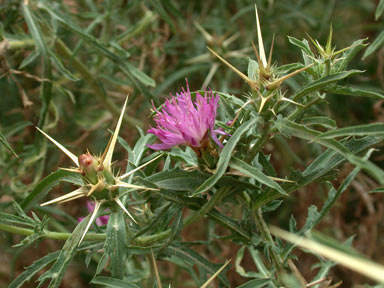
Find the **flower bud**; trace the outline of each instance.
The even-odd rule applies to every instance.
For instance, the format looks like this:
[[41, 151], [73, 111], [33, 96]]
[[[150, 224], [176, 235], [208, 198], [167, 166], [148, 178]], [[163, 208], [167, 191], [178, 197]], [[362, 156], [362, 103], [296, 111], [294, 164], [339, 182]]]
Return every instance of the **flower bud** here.
[[98, 181], [97, 175], [98, 167], [98, 161], [89, 153], [85, 153], [87, 154], [82, 154], [78, 157], [79, 165], [83, 172], [87, 177], [89, 181], [93, 184], [96, 184]]

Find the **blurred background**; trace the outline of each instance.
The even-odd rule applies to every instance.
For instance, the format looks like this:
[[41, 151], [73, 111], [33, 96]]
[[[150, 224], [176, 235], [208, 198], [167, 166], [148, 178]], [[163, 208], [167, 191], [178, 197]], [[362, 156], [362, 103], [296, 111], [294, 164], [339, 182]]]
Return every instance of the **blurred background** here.
[[[331, 24], [333, 28], [333, 42], [337, 50], [350, 46], [355, 40], [367, 38], [367, 43], [372, 43], [384, 29], [383, 18], [374, 19], [379, 1], [329, 0], [266, 0], [262, 1], [230, 0], [179, 1], [169, 0], [130, 0], [26, 1], [31, 9], [24, 11], [20, 0], [2, 0], [0, 4], [0, 92], [0, 130], [20, 157], [16, 158], [5, 146], [0, 146], [0, 210], [8, 207], [11, 200], [22, 201], [42, 178], [58, 168], [71, 165], [64, 154], [42, 139], [36, 132], [35, 126], [43, 127], [53, 137], [77, 155], [85, 152], [87, 148], [94, 153], [100, 153], [104, 147], [126, 95], [130, 94], [126, 116], [120, 135], [129, 145], [133, 145], [141, 132], [149, 128], [152, 102], [156, 105], [185, 86], [187, 77], [191, 90], [208, 88], [241, 96], [249, 87], [237, 76], [209, 53], [207, 45], [221, 55], [241, 71], [246, 73], [249, 57], [255, 60], [250, 41], [257, 41], [255, 11], [257, 3], [265, 47], [268, 52], [274, 34], [273, 62], [278, 65], [294, 63], [302, 60], [301, 50], [289, 43], [287, 36], [309, 39], [306, 34], [325, 45]], [[377, 262], [384, 263], [383, 217], [383, 202], [380, 193], [368, 194], [377, 184], [367, 175], [360, 173], [357, 179], [343, 195], [317, 229], [341, 242], [354, 235], [353, 247]], [[63, 242], [44, 240], [28, 246], [12, 248], [22, 237], [0, 232], [0, 286], [4, 287], [35, 260], [61, 247]], [[355, 124], [365, 124], [384, 120], [384, 103], [370, 98], [334, 95], [328, 95], [326, 99], [330, 105], [319, 106], [320, 112], [335, 119], [339, 127]], [[275, 168], [281, 176], [286, 175], [291, 167], [303, 169], [313, 160], [317, 148], [299, 140], [278, 138], [269, 142], [264, 151], [271, 155]], [[266, 214], [267, 222], [285, 227], [292, 212], [300, 226], [304, 223], [309, 205], [320, 205], [326, 197], [326, 186], [312, 184], [294, 193], [276, 212]], [[364, 50], [357, 55], [350, 67], [367, 71], [349, 80], [355, 85], [379, 92], [383, 89], [384, 50], [377, 44], [377, 49], [363, 59]], [[50, 224], [53, 231], [71, 231], [78, 217], [86, 215], [81, 200], [75, 204], [62, 205], [61, 210], [49, 208], [40, 211], [54, 216]], [[88, 287], [95, 264], [85, 267], [83, 258], [71, 264], [64, 278], [63, 287]], [[200, 251], [213, 261], [236, 257], [237, 246], [223, 239], [212, 249], [202, 247]], [[341, 267], [336, 267], [331, 274], [335, 282], [343, 280], [343, 287], [357, 287], [368, 280]], [[204, 239], [211, 227], [200, 223], [188, 228], [183, 237], [187, 240]], [[178, 273], [173, 265], [159, 262], [161, 275], [174, 279], [174, 288], [185, 275]], [[313, 257], [298, 251], [300, 260], [296, 265], [304, 275], [313, 275], [311, 268]], [[346, 164], [339, 168], [339, 177], [330, 180], [340, 183], [353, 167]], [[229, 278], [233, 287], [245, 281], [231, 268]], [[371, 159], [383, 168], [384, 159], [381, 146]], [[293, 91], [300, 86], [300, 77], [287, 81], [285, 89]], [[62, 184], [50, 193], [58, 194], [69, 191], [71, 187]], [[256, 269], [246, 255], [242, 265], [249, 270]], [[124, 150], [119, 147], [114, 159], [127, 159]], [[38, 24], [37, 31], [30, 31], [28, 23], [32, 17]], [[32, 280], [29, 287], [36, 287]], [[36, 48], [36, 39], [41, 40]]]

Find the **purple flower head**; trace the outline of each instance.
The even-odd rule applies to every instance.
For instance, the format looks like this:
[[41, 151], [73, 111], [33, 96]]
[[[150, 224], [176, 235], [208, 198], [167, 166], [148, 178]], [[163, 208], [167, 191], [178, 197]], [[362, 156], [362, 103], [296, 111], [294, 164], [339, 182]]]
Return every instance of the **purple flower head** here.
[[[109, 218], [108, 214], [97, 218], [95, 222], [97, 226], [102, 226], [107, 225]], [[92, 213], [96, 205], [89, 201], [87, 201], [87, 208], [88, 212]], [[79, 217], [78, 220], [80, 222], [86, 217]]]
[[204, 97], [197, 92], [195, 102], [192, 101], [188, 83], [186, 92], [183, 87], [181, 93], [176, 93], [176, 97], [173, 96], [170, 100], [166, 100], [160, 112], [155, 109], [157, 113], [154, 119], [156, 127], [148, 130], [147, 132], [156, 135], [162, 143], [150, 145], [147, 146], [155, 150], [164, 150], [179, 145], [185, 145], [194, 148], [198, 148], [207, 144], [210, 136], [221, 148], [223, 145], [217, 138], [217, 134], [223, 134], [223, 131], [214, 129], [215, 120], [219, 97], [218, 95], [213, 95], [212, 91], [206, 91]]

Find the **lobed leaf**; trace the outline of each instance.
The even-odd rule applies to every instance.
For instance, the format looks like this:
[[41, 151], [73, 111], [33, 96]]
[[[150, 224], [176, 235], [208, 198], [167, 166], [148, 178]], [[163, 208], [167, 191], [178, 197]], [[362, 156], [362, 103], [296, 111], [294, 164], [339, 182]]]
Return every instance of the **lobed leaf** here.
[[77, 226], [74, 230], [71, 235], [66, 241], [57, 258], [57, 259], [51, 268], [39, 277], [38, 282], [39, 280], [41, 286], [46, 280], [50, 280], [49, 283], [48, 288], [57, 288], [59, 287], [65, 272], [69, 264], [72, 260], [75, 255], [81, 238], [85, 230], [87, 225], [90, 218], [90, 214], [82, 220]]
[[17, 288], [22, 287], [22, 285], [28, 281], [30, 281], [33, 276], [37, 273], [56, 259], [57, 259], [61, 251], [55, 251], [55, 252], [48, 254], [45, 256], [36, 261], [34, 261], [32, 265], [28, 266], [24, 272], [23, 272], [15, 279], [9, 284], [8, 288]]

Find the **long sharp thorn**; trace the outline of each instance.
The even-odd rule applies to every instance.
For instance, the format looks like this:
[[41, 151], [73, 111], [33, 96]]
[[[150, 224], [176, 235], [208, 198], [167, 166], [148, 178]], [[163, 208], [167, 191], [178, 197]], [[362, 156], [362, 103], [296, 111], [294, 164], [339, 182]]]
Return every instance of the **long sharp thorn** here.
[[125, 101], [115, 130], [111, 141], [110, 143], [111, 144], [107, 146], [107, 151], [105, 155], [105, 158], [103, 162], [103, 166], [106, 168], [110, 167], [112, 159], [112, 154], [113, 154], [117, 139], [121, 125], [124, 115], [125, 109], [127, 104], [128, 96], [127, 97]]
[[272, 57], [274, 45], [275, 38], [275, 34], [273, 34], [272, 42], [271, 43], [270, 52], [269, 54], [267, 67], [269, 68], [271, 67]]
[[246, 76], [246, 75], [241, 72], [227, 61], [214, 51], [211, 48], [207, 47], [208, 50], [213, 54], [226, 65], [238, 75], [245, 81], [250, 84], [252, 84], [253, 83], [251, 79]]
[[263, 66], [262, 62], [260, 58], [260, 56], [257, 50], [257, 48], [253, 41], [251, 41], [252, 46], [256, 57], [259, 64], [259, 65]]
[[78, 245], [80, 245], [89, 229], [93, 223], [96, 217], [98, 211], [102, 203], [102, 202], [97, 201], [99, 202], [95, 202], [95, 207], [92, 213], [90, 220], [89, 220], [87, 225], [81, 238]]
[[147, 162], [140, 166], [134, 169], [119, 177], [120, 181], [121, 180], [127, 177], [144, 167], [156, 160], [162, 156], [164, 155], [162, 154], [161, 154]]
[[275, 80], [275, 81], [269, 83], [266, 87], [268, 89], [279, 83], [281, 83], [290, 78], [302, 72], [316, 64], [315, 62], [313, 63], [312, 63], [291, 73]]
[[58, 202], [58, 204], [60, 204], [74, 200], [78, 199], [79, 198], [84, 197], [84, 195], [78, 195], [76, 196], [75, 196], [71, 198]]
[[120, 181], [118, 181], [117, 184], [113, 185], [112, 188], [122, 187], [129, 188], [138, 189], [147, 190], [151, 190], [156, 191], [154, 190], [158, 190], [160, 189], [153, 188], [142, 186], [135, 185]]
[[209, 287], [209, 284], [220, 274], [231, 261], [232, 260], [226, 260], [226, 262], [207, 280], [200, 288], [205, 288]]
[[211, 43], [213, 40], [213, 39], [212, 35], [205, 30], [198, 22], [194, 22], [194, 24], [196, 27], [200, 32], [203, 36], [207, 42]]
[[118, 204], [127, 215], [137, 224], [136, 220], [133, 217], [125, 207], [119, 198], [116, 198], [114, 201]]
[[265, 69], [267, 66], [267, 62], [264, 47], [263, 42], [260, 25], [257, 8], [256, 3], [255, 5], [255, 11], [256, 17], [257, 31], [258, 37], [259, 51], [260, 57], [262, 61], [262, 63]]
[[82, 187], [78, 189], [73, 191], [69, 193], [54, 199], [44, 203], [40, 204], [40, 206], [44, 206], [49, 205], [54, 203], [63, 201], [70, 198], [80, 195], [85, 196], [85, 192]]
[[61, 150], [75, 163], [78, 168], [79, 166], [78, 157], [71, 152], [62, 145], [47, 134], [43, 131], [37, 127], [34, 127], [53, 143]]

